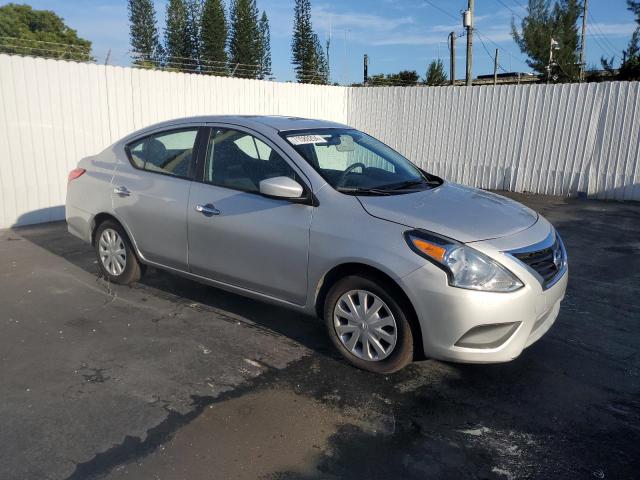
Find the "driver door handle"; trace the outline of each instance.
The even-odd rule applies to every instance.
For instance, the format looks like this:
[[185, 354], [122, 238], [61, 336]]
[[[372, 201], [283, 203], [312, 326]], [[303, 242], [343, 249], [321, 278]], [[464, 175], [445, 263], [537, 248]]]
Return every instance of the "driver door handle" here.
[[204, 205], [198, 204], [196, 204], [195, 209], [196, 211], [201, 213], [206, 216], [220, 215], [221, 211], [215, 208], [213, 204], [209, 203]]
[[131, 193], [126, 187], [122, 186], [114, 188], [113, 192], [118, 195], [123, 197], [132, 195], [131, 194]]

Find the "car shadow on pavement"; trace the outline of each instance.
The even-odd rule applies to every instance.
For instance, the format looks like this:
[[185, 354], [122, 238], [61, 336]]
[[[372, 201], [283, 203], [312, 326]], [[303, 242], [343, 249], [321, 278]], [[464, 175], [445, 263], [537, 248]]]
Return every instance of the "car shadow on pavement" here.
[[[142, 290], [149, 295], [160, 297], [173, 303], [215, 313], [220, 316], [251, 324], [255, 328], [265, 329], [287, 337], [316, 352], [338, 358], [338, 354], [334, 352], [320, 320], [283, 307], [251, 299], [240, 295], [207, 285], [149, 266], [139, 283], [129, 286], [111, 285], [108, 289], [118, 289], [124, 292], [129, 288]], [[47, 224], [21, 227], [12, 229], [17, 235], [84, 270], [99, 279], [101, 275], [93, 248], [67, 232], [66, 222], [55, 222]]]

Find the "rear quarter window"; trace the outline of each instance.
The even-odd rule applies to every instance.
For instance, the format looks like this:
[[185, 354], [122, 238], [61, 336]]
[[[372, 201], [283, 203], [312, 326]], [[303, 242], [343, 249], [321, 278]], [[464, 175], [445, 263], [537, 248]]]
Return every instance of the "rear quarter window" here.
[[178, 130], [161, 132], [136, 141], [128, 145], [128, 156], [133, 166], [147, 171], [184, 177], [188, 177], [193, 159], [193, 151], [195, 146], [198, 128], [190, 128]]

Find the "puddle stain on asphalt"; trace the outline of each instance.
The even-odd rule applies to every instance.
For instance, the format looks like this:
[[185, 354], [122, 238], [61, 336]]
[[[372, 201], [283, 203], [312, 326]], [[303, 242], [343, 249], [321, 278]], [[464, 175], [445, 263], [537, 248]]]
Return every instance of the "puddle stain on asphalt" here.
[[326, 450], [329, 437], [335, 433], [339, 425], [351, 421], [338, 410], [307, 396], [298, 394], [290, 390], [265, 389], [219, 403], [215, 403], [206, 408], [200, 416], [176, 433], [169, 443], [159, 446], [152, 456], [142, 459], [135, 463], [118, 467], [109, 475], [110, 479], [132, 479], [149, 478], [178, 479], [188, 478], [192, 480], [216, 478], [254, 479], [275, 474], [280, 471], [294, 471], [304, 475], [314, 476], [320, 473], [316, 468], [320, 458], [320, 452]]

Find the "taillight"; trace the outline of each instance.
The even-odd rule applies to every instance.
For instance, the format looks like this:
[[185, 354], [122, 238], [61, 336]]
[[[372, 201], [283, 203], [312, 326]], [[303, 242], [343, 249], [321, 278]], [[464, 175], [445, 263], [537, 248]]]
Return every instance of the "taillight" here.
[[70, 182], [73, 180], [78, 178], [83, 175], [86, 171], [86, 169], [80, 168], [76, 168], [71, 171], [70, 172], [68, 176], [68, 182]]

